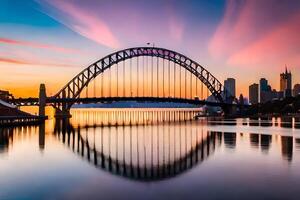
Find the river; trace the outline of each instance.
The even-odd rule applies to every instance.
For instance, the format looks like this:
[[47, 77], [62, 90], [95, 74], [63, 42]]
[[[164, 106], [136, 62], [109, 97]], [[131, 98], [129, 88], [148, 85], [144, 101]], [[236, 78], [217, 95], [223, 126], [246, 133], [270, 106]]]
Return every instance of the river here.
[[0, 199], [167, 199], [295, 199], [299, 199], [300, 175], [300, 121], [296, 118], [247, 119], [225, 120], [218, 118], [205, 118], [193, 119], [198, 110], [172, 109], [72, 109], [72, 119], [63, 121], [55, 121], [52, 117], [43, 125], [22, 127], [0, 128]]

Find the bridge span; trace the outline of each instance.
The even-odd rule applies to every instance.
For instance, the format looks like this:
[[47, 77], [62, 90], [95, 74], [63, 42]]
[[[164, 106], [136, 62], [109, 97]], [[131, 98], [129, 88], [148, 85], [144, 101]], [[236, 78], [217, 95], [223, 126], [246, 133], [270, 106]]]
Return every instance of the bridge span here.
[[[61, 98], [59, 99], [57, 98], [50, 97], [46, 99], [46, 104], [51, 106], [51, 105], [59, 103], [83, 104], [96, 103], [105, 103], [120, 102], [129, 101], [134, 102], [132, 101], [139, 102], [162, 102], [181, 103], [185, 103], [195, 105], [200, 105], [217, 106], [221, 107], [226, 106], [230, 106], [233, 104], [222, 102], [213, 102], [204, 100], [196, 99], [172, 98], [174, 97], [96, 97], [74, 98]], [[21, 98], [17, 99], [13, 99], [9, 101], [10, 103], [15, 105], [18, 106], [39, 106], [39, 98]]]
[[220, 106], [226, 114], [233, 107], [240, 107], [240, 105], [232, 104], [232, 101], [228, 101], [230, 96], [220, 81], [205, 68], [193, 60], [184, 55], [174, 51], [163, 48], [153, 47], [136, 47], [118, 51], [110, 54], [90, 65], [73, 78], [61, 89], [53, 96], [47, 97], [45, 85], [41, 83], [39, 98], [29, 98], [11, 99], [10, 103], [19, 106], [39, 106], [41, 116], [45, 115], [45, 106], [50, 105], [56, 109], [56, 116], [66, 117], [70, 116], [70, 110], [73, 104], [96, 103], [106, 103], [119, 101], [162, 102], [187, 103], [197, 105]]

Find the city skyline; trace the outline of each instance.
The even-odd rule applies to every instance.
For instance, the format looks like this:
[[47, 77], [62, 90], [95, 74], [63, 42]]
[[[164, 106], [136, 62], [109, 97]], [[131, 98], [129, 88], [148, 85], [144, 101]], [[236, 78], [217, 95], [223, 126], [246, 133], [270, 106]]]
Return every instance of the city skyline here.
[[178, 1], [120, 1], [112, 3], [108, 1], [87, 1], [83, 4], [79, 1], [52, 1], [38, 0], [36, 1], [20, 1], [12, 4], [8, 1], [2, 1], [0, 18], [3, 22], [0, 29], [0, 47], [1, 88], [9, 90], [17, 96], [36, 96], [40, 82], [46, 83], [48, 94], [54, 94], [72, 77], [90, 64], [110, 53], [120, 49], [135, 46], [145, 46], [149, 42], [155, 46], [169, 48], [189, 56], [210, 71], [222, 82], [229, 77], [236, 78], [236, 94], [248, 95], [248, 86], [263, 77], [269, 80], [269, 84], [278, 90], [280, 85], [278, 74], [282, 72], [286, 64], [293, 74], [293, 85], [299, 82], [299, 49], [295, 48], [300, 42], [297, 35], [300, 29], [299, 20], [300, 2], [288, 2], [272, 0], [268, 1], [224, 1], [220, 0], [215, 2], [199, 1], [190, 1], [189, 5]]
[[300, 181], [300, 0], [78, 0], [0, 0], [0, 172], [0, 199], [108, 199], [133, 200], [196, 199], [299, 199]]
[[281, 100], [285, 98], [294, 96], [295, 98], [300, 92], [299, 88], [300, 84], [298, 83], [294, 83], [293, 85], [293, 75], [290, 70], [286, 67], [284, 72], [283, 72], [279, 74], [280, 84], [280, 88], [278, 89], [274, 88], [270, 83], [269, 85], [268, 79], [262, 77], [259, 81], [259, 83], [255, 82], [250, 85], [249, 86], [248, 95], [249, 99], [249, 103], [254, 104], [261, 103], [265, 103], [269, 101], [276, 100]]

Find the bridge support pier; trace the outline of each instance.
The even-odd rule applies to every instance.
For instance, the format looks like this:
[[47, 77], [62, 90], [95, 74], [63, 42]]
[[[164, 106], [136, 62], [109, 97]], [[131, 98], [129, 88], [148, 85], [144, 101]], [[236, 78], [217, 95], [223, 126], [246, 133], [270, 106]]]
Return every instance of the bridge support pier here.
[[54, 117], [60, 119], [70, 118], [73, 116], [69, 113], [71, 112], [67, 109], [63, 109], [61, 110], [57, 108], [55, 109], [55, 113]]
[[46, 91], [45, 84], [40, 84], [39, 95], [39, 116], [41, 117], [45, 117], [45, 113], [46, 101], [47, 97], [46, 95]]
[[[70, 118], [72, 117], [70, 113], [70, 108], [69, 110], [68, 106], [66, 102], [61, 103], [57, 108], [56, 106], [55, 113], [55, 118], [59, 118], [62, 119], [66, 118]], [[67, 98], [66, 97], [65, 89], [62, 94], [63, 99]]]

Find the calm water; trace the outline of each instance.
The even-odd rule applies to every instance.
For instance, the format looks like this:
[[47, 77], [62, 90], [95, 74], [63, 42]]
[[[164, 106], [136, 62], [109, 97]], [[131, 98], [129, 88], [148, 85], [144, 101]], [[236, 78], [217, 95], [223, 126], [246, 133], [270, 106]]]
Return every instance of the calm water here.
[[192, 120], [196, 110], [162, 110], [151, 109], [146, 111], [135, 109], [128, 111], [120, 110], [96, 109], [83, 110], [77, 109], [72, 111], [73, 118], [68, 122], [64, 121], [56, 122], [52, 119], [47, 121], [46, 125], [6, 129], [0, 129], [0, 199], [167, 199], [269, 199], [299, 199], [300, 177], [300, 120], [295, 118], [273, 119], [241, 119], [230, 121], [207, 119]]

